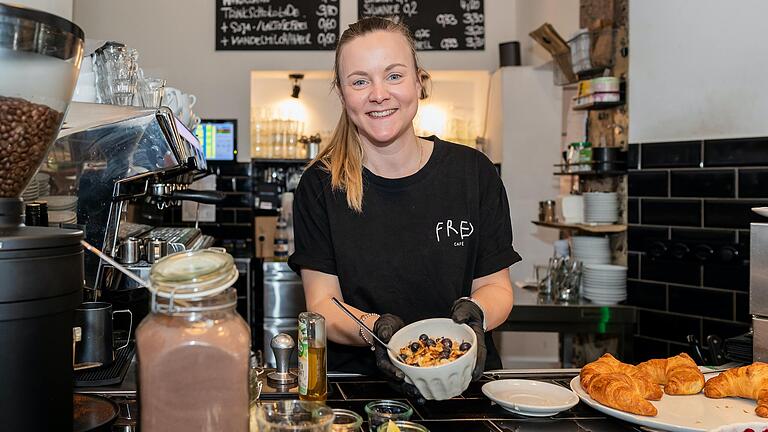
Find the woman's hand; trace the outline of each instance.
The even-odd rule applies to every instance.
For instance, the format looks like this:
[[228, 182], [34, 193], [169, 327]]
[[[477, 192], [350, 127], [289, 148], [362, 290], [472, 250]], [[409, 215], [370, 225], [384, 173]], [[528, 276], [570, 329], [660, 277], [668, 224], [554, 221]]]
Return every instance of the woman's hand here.
[[[377, 367], [396, 389], [409, 397], [415, 398], [417, 403], [424, 404], [424, 398], [415, 386], [404, 381], [405, 377], [404, 373], [392, 363], [388, 356], [387, 348], [376, 342], [374, 342], [376, 362]], [[403, 320], [397, 316], [392, 314], [384, 314], [377, 319], [372, 330], [382, 342], [388, 343], [393, 335], [404, 326]]]
[[472, 374], [472, 380], [475, 381], [482, 377], [485, 365], [487, 351], [485, 343], [485, 333], [483, 327], [484, 315], [482, 309], [475, 303], [465, 298], [462, 298], [455, 301], [452, 307], [451, 313], [451, 317], [454, 322], [461, 324], [467, 324], [475, 332], [477, 341], [477, 359], [475, 367]]

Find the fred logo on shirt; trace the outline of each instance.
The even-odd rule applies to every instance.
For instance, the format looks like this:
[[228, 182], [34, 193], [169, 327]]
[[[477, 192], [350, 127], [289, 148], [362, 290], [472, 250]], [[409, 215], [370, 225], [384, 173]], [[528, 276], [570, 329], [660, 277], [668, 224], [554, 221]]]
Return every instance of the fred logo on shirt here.
[[474, 228], [471, 222], [463, 220], [455, 221], [449, 219], [445, 221], [438, 221], [435, 228], [436, 239], [439, 244], [442, 241], [449, 241], [453, 243], [453, 246], [464, 246], [464, 239], [472, 235]]

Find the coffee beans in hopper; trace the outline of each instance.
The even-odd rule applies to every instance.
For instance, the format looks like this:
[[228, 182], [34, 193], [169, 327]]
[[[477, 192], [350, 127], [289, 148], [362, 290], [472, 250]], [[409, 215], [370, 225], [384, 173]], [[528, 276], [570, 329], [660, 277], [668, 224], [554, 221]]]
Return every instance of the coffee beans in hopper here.
[[53, 140], [59, 129], [63, 114], [47, 106], [30, 102], [24, 99], [0, 96], [0, 197], [15, 197], [19, 196], [46, 154], [49, 145]]

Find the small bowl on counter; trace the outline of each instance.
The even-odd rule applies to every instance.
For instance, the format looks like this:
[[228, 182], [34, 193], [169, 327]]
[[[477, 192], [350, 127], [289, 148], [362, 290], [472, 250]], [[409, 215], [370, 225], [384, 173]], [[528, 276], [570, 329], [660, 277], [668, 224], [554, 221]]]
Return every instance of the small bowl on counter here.
[[408, 365], [388, 351], [389, 358], [406, 376], [405, 381], [415, 385], [425, 399], [432, 400], [444, 400], [460, 395], [469, 385], [477, 358], [477, 339], [473, 330], [467, 324], [458, 324], [447, 318], [433, 318], [415, 322], [404, 327], [394, 334], [388, 344], [395, 352], [417, 340], [421, 334], [425, 334], [432, 338], [442, 337], [451, 339], [457, 343], [468, 342], [472, 345], [462, 356], [448, 363], [427, 367], [421, 367]]

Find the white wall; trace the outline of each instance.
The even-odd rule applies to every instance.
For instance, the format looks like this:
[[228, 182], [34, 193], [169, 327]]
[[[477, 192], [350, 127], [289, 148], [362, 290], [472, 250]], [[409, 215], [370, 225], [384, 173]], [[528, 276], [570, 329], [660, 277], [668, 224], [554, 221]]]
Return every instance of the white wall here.
[[768, 136], [768, 87], [765, 82], [768, 69], [768, 48], [762, 35], [768, 13], [768, 3], [763, 0], [742, 0], [734, 2], [715, 0], [643, 0], [629, 2], [630, 39], [629, 98], [629, 110], [631, 118], [629, 142], [644, 142], [761, 136]]
[[[249, 160], [250, 74], [251, 70], [305, 70], [332, 69], [333, 52], [307, 51], [271, 51], [215, 52], [214, 47], [214, 2], [210, 0], [74, 0], [74, 20], [85, 30], [87, 39], [115, 39], [140, 50], [140, 65], [148, 75], [168, 78], [170, 86], [177, 87], [196, 95], [198, 99], [195, 109], [200, 117], [221, 118], [237, 118], [240, 126], [238, 137], [242, 151], [238, 156], [241, 161]], [[519, 39], [524, 47], [531, 47], [528, 32], [545, 21], [556, 23], [578, 23], [578, 0], [485, 0], [486, 30], [486, 47], [485, 51], [423, 52], [419, 54], [426, 68], [436, 70], [464, 70], [471, 69], [493, 71], [498, 67], [498, 43]], [[353, 0], [341, 1], [340, 17], [342, 30], [357, 18], [357, 2]], [[526, 24], [522, 33], [517, 30], [522, 19], [536, 20]], [[523, 61], [527, 64], [532, 57], [524, 54]], [[565, 36], [572, 31], [564, 24]]]
[[32, 8], [49, 12], [67, 19], [72, 20], [73, 14], [73, 0], [13, 0], [12, 3], [21, 5]]

